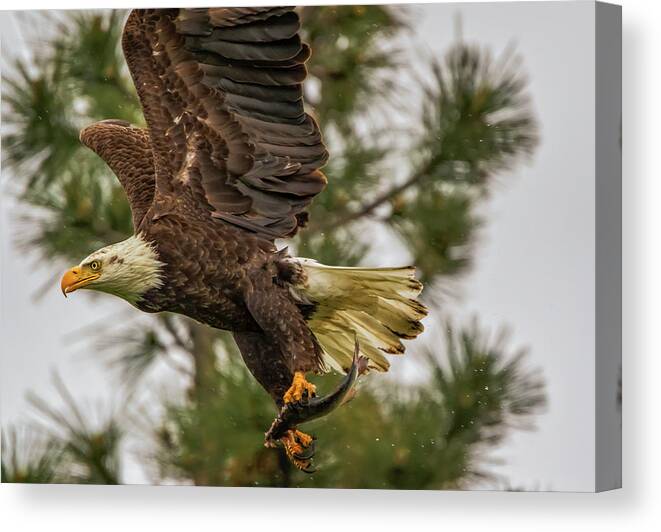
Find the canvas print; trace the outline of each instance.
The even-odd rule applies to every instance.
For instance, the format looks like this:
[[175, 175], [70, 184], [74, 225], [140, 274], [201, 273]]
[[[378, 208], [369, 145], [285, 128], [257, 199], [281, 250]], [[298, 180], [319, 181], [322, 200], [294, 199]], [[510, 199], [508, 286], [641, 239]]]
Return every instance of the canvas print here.
[[[594, 2], [545, 3], [193, 8], [2, 12], [2, 482], [410, 489], [596, 490], [620, 484], [616, 467], [600, 485], [595, 403], [618, 425], [620, 402], [619, 375], [604, 377], [604, 402], [595, 375], [600, 318], [595, 307], [595, 234], [600, 213], [595, 201], [595, 53], [599, 32]], [[619, 350], [606, 347], [613, 364]]]

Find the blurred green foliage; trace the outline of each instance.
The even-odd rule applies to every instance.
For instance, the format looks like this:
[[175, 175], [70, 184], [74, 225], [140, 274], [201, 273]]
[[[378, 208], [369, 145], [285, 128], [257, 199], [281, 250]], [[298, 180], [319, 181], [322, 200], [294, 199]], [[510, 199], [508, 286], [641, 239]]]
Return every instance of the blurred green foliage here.
[[[421, 82], [412, 71], [406, 10], [400, 6], [302, 7], [303, 35], [313, 49], [305, 91], [309, 111], [318, 118], [332, 157], [325, 170], [331, 185], [312, 203], [310, 227], [292, 242], [298, 254], [329, 264], [358, 265], [375, 246], [365, 229], [381, 231], [407, 250], [430, 288], [465, 274], [473, 261], [480, 220], [477, 209], [488, 193], [492, 179], [532, 153], [537, 142], [536, 125], [529, 106], [524, 77], [513, 52], [495, 61], [486, 50], [459, 41], [430, 62], [413, 53], [428, 73]], [[317, 435], [319, 471], [309, 477], [294, 469], [281, 451], [263, 448], [263, 436], [275, 413], [273, 404], [244, 367], [229, 336], [179, 316], [158, 315], [146, 325], [127, 322], [120, 336], [98, 332], [96, 341], [115, 352], [112, 362], [129, 394], [143, 383], [142, 378], [157, 361], [166, 361], [186, 383], [186, 393], [162, 397], [162, 415], [146, 427], [151, 446], [141, 457], [154, 482], [176, 482], [206, 485], [395, 488], [418, 489], [468, 488], [496, 478], [483, 459], [514, 429], [528, 428], [545, 403], [543, 380], [525, 369], [522, 352], [511, 352], [502, 338], [491, 339], [475, 324], [457, 329], [448, 325], [434, 306], [426, 324], [436, 320], [447, 334], [444, 342], [420, 339], [408, 346], [407, 357], [415, 358], [425, 378], [411, 385], [378, 374], [368, 377], [353, 401], [308, 429]], [[61, 13], [55, 31], [31, 50], [31, 60], [16, 59], [3, 80], [3, 162], [15, 177], [19, 199], [30, 206], [20, 237], [26, 246], [50, 259], [72, 262], [107, 243], [123, 239], [132, 232], [129, 209], [118, 182], [100, 159], [78, 143], [78, 129], [95, 120], [118, 118], [141, 124], [142, 116], [119, 46], [124, 11]], [[3, 430], [2, 478], [6, 482], [122, 483], [122, 442], [131, 435], [130, 422], [116, 411], [94, 425], [59, 380], [55, 381], [65, 406], [61, 411], [34, 396], [33, 403], [44, 419], [40, 428]], [[390, 125], [382, 120], [392, 108], [405, 109], [410, 126]], [[340, 378], [331, 376], [318, 383], [322, 389]], [[428, 289], [427, 304], [435, 303], [434, 292]], [[183, 352], [187, 361], [174, 360]]]
[[43, 424], [36, 427], [26, 427], [3, 430], [2, 445], [2, 481], [16, 483], [68, 483], [91, 484], [120, 484], [120, 467], [119, 446], [123, 433], [113, 413], [104, 416], [100, 422], [91, 421], [98, 412], [86, 412], [79, 407], [57, 374], [54, 378], [54, 383], [65, 407], [61, 410], [56, 409], [35, 394], [30, 394], [29, 399], [42, 418]]
[[62, 450], [55, 442], [40, 437], [39, 432], [32, 427], [22, 427], [22, 430], [14, 428], [3, 430], [1, 442], [2, 451], [1, 470], [1, 478], [3, 483], [20, 483], [43, 484], [59, 482], [58, 467], [61, 462]]

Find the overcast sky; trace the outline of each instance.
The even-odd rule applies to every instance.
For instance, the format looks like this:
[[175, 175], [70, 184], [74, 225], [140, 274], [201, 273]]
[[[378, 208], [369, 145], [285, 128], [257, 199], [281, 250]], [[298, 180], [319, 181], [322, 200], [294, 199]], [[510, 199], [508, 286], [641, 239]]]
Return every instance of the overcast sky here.
[[[511, 329], [511, 345], [529, 347], [528, 365], [542, 369], [549, 397], [548, 411], [536, 419], [538, 428], [535, 432], [516, 432], [497, 454], [506, 462], [496, 470], [508, 477], [513, 486], [557, 490], [592, 490], [594, 475], [594, 180], [594, 33], [592, 22], [593, 2], [572, 3], [425, 5], [413, 6], [417, 45], [440, 55], [453, 42], [457, 15], [461, 16], [464, 40], [486, 45], [498, 53], [514, 41], [530, 79], [530, 89], [543, 140], [530, 164], [518, 166], [513, 173], [499, 178], [491, 198], [479, 212], [486, 222], [480, 238], [474, 271], [461, 281], [461, 298], [453, 303], [452, 314], [468, 319], [476, 314], [483, 325], [494, 330], [504, 325]], [[40, 264], [20, 253], [15, 246], [16, 209], [6, 190], [11, 175], [2, 172], [1, 327], [0, 405], [3, 425], [27, 419], [30, 408], [24, 398], [27, 390], [38, 390], [42, 396], [58, 401], [51, 384], [51, 371], [56, 368], [75, 396], [93, 403], [116, 396], [115, 386], [107, 379], [107, 370], [84, 349], [89, 344], [73, 342], [85, 326], [112, 320], [117, 313], [132, 312], [124, 303], [101, 297], [70, 297], [65, 304], [56, 282], [62, 264]], [[0, 13], [3, 57], [21, 53], [22, 38], [14, 14]], [[51, 278], [46, 295], [36, 302], [30, 297]], [[131, 481], [144, 481], [136, 469], [131, 468]]]

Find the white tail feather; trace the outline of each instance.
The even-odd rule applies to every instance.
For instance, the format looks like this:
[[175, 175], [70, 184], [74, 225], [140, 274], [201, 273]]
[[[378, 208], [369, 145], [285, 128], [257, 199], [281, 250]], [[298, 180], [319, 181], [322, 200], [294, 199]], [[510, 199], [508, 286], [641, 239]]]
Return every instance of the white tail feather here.
[[326, 362], [335, 369], [347, 371], [351, 365], [355, 339], [359, 342], [361, 353], [370, 359], [369, 367], [379, 371], [388, 371], [389, 363], [384, 354], [403, 354], [405, 348], [400, 339], [413, 339], [424, 330], [420, 320], [427, 315], [427, 308], [415, 298], [422, 292], [422, 284], [414, 278], [415, 267], [395, 268], [355, 268], [326, 266], [309, 259], [289, 259], [303, 269], [302, 282], [292, 286], [293, 293], [300, 301], [315, 305], [314, 311], [308, 319], [308, 323], [318, 340], [324, 352]]

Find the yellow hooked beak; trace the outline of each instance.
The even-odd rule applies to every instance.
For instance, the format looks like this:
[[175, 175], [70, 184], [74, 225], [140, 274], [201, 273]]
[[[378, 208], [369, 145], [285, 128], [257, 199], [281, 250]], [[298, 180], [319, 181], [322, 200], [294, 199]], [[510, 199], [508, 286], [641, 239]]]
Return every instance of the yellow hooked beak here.
[[78, 265], [68, 270], [63, 276], [61, 282], [61, 288], [64, 295], [66, 297], [68, 293], [73, 292], [78, 289], [86, 286], [93, 281], [99, 278], [101, 274], [97, 272], [86, 271]]

